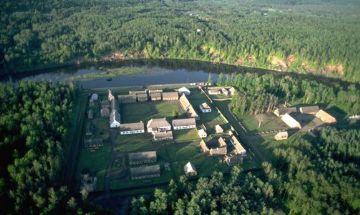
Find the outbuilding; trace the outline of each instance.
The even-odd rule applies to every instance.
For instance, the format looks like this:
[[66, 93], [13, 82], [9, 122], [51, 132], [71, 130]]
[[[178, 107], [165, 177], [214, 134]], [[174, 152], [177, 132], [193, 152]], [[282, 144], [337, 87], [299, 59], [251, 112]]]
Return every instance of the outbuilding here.
[[188, 162], [184, 167], [184, 171], [186, 176], [190, 177], [192, 176], [196, 176], [197, 174], [197, 172], [194, 166], [191, 162]]

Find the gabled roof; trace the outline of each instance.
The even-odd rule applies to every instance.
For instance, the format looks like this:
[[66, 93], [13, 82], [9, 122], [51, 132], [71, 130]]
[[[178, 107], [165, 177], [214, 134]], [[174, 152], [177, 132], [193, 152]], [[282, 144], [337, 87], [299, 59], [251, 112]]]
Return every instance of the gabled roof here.
[[323, 122], [328, 123], [336, 123], [336, 118], [331, 115], [323, 110], [322, 109], [320, 110], [316, 113], [316, 117], [323, 121]]
[[218, 139], [219, 147], [226, 147], [227, 146], [224, 138], [222, 137], [221, 137]]
[[163, 92], [162, 97], [163, 95], [163, 99], [173, 98], [177, 98], [178, 100], [178, 92]]
[[232, 143], [235, 149], [235, 153], [238, 154], [245, 154], [246, 152], [245, 148], [242, 145], [239, 141], [235, 136], [233, 136], [231, 137]]
[[196, 125], [196, 121], [195, 118], [188, 118], [184, 119], [175, 119], [172, 121], [172, 125], [175, 127], [180, 126], [185, 126]]
[[300, 130], [301, 126], [300, 123], [290, 115], [287, 113], [281, 116], [281, 120], [287, 124], [290, 128], [299, 128]]
[[167, 127], [171, 127], [170, 123], [165, 119], [167, 118], [156, 118], [158, 119], [153, 119], [149, 120], [147, 124], [147, 128], [152, 128]]
[[120, 127], [120, 131], [125, 131], [140, 130], [144, 130], [144, 123], [141, 121], [136, 123], [131, 123], [121, 124]]
[[156, 161], [157, 155], [156, 151], [145, 151], [147, 152], [143, 152], [129, 153], [128, 156], [129, 156], [129, 160], [130, 162], [134, 162], [150, 160], [154, 160], [155, 159]]
[[306, 106], [304, 107], [300, 107], [300, 112], [303, 113], [311, 113], [315, 114], [320, 110], [319, 107], [320, 106]]
[[154, 135], [154, 139], [164, 139], [164, 138], [168, 139], [172, 139], [173, 137], [173, 132], [171, 131], [168, 131], [164, 132], [159, 132], [152, 134]]

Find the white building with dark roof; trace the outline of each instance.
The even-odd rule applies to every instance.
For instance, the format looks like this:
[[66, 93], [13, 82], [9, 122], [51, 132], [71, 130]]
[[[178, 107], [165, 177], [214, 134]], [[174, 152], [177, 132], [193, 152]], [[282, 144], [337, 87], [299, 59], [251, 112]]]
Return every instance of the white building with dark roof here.
[[172, 122], [173, 129], [175, 130], [192, 129], [196, 127], [196, 122], [195, 118], [187, 118], [185, 119], [174, 119]]

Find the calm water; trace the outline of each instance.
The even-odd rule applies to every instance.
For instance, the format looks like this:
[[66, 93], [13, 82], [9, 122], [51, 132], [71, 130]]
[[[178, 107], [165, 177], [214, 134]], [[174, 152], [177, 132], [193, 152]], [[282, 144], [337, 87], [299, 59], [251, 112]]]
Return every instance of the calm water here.
[[[166, 68], [159, 66], [136, 66], [141, 68], [144, 72], [138, 74], [126, 75], [122, 75], [114, 77], [109, 82], [107, 77], [88, 80], [81, 80], [80, 83], [84, 88], [100, 88], [124, 86], [140, 86], [158, 84], [163, 84], [203, 82], [207, 82], [210, 73], [212, 80], [217, 80], [218, 74], [214, 72], [209, 72], [201, 70], [194, 70], [183, 68]], [[73, 68], [61, 69], [54, 71], [45, 72], [40, 74], [35, 74], [24, 77], [18, 79], [26, 80], [39, 81], [53, 81], [51, 82], [66, 81], [72, 77], [84, 74], [101, 72], [104, 67], [101, 67], [101, 69], [94, 67], [88, 67], [79, 69]]]

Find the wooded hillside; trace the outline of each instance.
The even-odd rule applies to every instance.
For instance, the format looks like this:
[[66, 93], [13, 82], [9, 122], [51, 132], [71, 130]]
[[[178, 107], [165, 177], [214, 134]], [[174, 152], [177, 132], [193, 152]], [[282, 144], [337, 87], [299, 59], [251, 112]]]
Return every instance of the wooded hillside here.
[[64, 1], [59, 0], [43, 1], [12, 1], [6, 0], [0, 2], [1, 21], [0, 38], [0, 51], [7, 71], [20, 71], [58, 64], [86, 61], [97, 59], [152, 58], [170, 58], [193, 59], [280, 70], [284, 71], [309, 72], [337, 77], [352, 81], [360, 81], [359, 61], [360, 57], [360, 26], [359, 22], [360, 6], [358, 1], [317, 1], [297, 0], [287, 1], [283, 0], [273, 1], [258, 0], [254, 1], [238, 1], [232, 0], [218, 1], [206, 0], [190, 1], [150, 0], [146, 1], [108, 0], [100, 1], [96, 0]]

